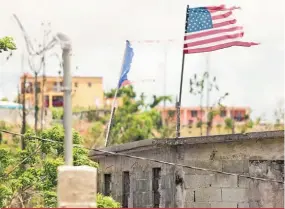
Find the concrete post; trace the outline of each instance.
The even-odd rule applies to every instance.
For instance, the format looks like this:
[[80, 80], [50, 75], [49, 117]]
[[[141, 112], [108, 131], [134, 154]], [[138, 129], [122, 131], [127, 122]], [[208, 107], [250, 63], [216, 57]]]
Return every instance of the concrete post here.
[[97, 169], [92, 167], [86, 166], [58, 166], [58, 186], [57, 190], [58, 198], [58, 208], [96, 208], [96, 204], [97, 182]]

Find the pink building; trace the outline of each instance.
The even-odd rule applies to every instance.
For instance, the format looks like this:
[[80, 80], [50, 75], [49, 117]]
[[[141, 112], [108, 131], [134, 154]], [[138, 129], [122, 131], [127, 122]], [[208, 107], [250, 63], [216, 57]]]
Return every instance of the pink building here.
[[[237, 122], [244, 122], [248, 117], [250, 113], [250, 108], [246, 107], [226, 107], [222, 110], [221, 110], [217, 108], [213, 109], [218, 112], [215, 116], [213, 120], [213, 125], [215, 125], [219, 124], [223, 125], [226, 118], [232, 118]], [[181, 107], [180, 112], [181, 121], [181, 125], [184, 125], [197, 124], [201, 119], [203, 123], [207, 123], [207, 109], [205, 108], [196, 107]], [[163, 119], [168, 121], [171, 122], [176, 122], [176, 108], [174, 107], [170, 107], [162, 108], [164, 107], [159, 107], [158, 109], [161, 113]]]

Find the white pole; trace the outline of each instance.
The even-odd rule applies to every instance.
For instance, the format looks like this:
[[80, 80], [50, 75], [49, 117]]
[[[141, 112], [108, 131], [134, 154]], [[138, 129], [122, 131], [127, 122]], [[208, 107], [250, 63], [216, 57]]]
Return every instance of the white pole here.
[[114, 113], [115, 107], [118, 91], [120, 87], [119, 88], [119, 84], [121, 77], [121, 75], [123, 70], [124, 64], [126, 54], [127, 44], [128, 44], [126, 41], [126, 45], [123, 58], [122, 65], [120, 72], [118, 81], [117, 86], [114, 97], [112, 102], [111, 113], [107, 129], [105, 140], [105, 148], [108, 144], [109, 137], [111, 125]]
[[64, 131], [65, 135], [64, 136], [64, 149], [65, 165], [70, 166], [74, 165], [73, 164], [73, 151], [72, 130], [72, 102], [71, 98], [72, 88], [72, 79], [71, 74], [70, 59], [70, 55], [72, 48], [70, 39], [65, 35], [60, 33], [61, 34], [57, 34], [57, 38], [59, 39], [63, 53], [62, 52], [63, 64], [63, 70], [64, 74], [63, 81], [64, 85], [63, 89], [64, 93], [64, 119], [63, 117]]

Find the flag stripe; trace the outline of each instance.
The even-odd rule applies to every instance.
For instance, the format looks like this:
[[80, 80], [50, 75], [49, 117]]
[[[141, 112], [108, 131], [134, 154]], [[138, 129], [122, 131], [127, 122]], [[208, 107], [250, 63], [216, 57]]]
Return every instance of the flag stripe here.
[[229, 17], [232, 13], [231, 11], [223, 14], [216, 15], [212, 17], [212, 20], [216, 20], [225, 18]]
[[193, 34], [190, 33], [189, 36], [187, 33], [184, 40], [188, 40], [201, 37], [202, 36], [206, 36], [218, 34], [220, 33], [233, 32], [237, 30], [242, 30], [243, 28], [244, 27], [236, 26], [235, 27], [222, 29], [208, 30], [207, 31]]
[[258, 45], [258, 43], [249, 42], [237, 41], [232, 41], [232, 42], [216, 45], [209, 47], [198, 48], [190, 49], [184, 49], [184, 53], [186, 54], [195, 53], [200, 53], [213, 51], [222, 49], [227, 48], [234, 46], [236, 46], [249, 47], [254, 45]]
[[204, 7], [195, 8], [191, 8], [188, 10], [189, 14], [188, 19], [186, 23], [187, 29], [184, 38], [184, 53], [192, 53], [207, 52], [221, 49], [233, 46], [242, 46], [246, 47], [258, 44], [254, 43], [242, 42], [244, 41], [239, 40], [244, 36], [243, 27], [235, 25], [237, 21], [232, 15], [232, 10], [241, 8], [237, 7], [226, 8], [224, 4], [220, 6]]
[[184, 45], [185, 48], [195, 46], [206, 44], [210, 44], [209, 43], [221, 41], [229, 39], [233, 39], [243, 37], [244, 33], [242, 32], [240, 33], [239, 33], [231, 35], [225, 35], [218, 37], [207, 39], [206, 39], [199, 41], [189, 43], [185, 44]]
[[234, 24], [236, 23], [236, 19], [232, 19], [232, 20], [227, 21], [213, 24], [214, 29], [215, 28], [222, 27]]

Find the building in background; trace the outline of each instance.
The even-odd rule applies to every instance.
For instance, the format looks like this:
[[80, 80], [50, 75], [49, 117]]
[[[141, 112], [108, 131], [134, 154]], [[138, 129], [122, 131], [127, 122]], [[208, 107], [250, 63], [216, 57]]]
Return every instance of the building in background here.
[[[249, 117], [250, 112], [250, 108], [248, 107], [226, 107], [222, 108], [216, 108], [212, 109], [218, 113], [214, 116], [213, 123], [214, 126], [219, 124], [223, 125], [225, 121], [226, 118], [231, 118], [238, 122], [242, 123], [246, 121]], [[181, 121], [181, 125], [185, 126], [188, 125], [193, 125], [197, 124], [200, 120], [204, 123], [208, 122], [207, 121], [207, 110], [204, 106], [202, 109], [199, 107], [181, 107], [180, 112]], [[160, 112], [164, 121], [172, 122], [176, 122], [176, 108], [174, 107], [159, 107], [158, 109]]]
[[[72, 107], [103, 107], [104, 103], [103, 81], [103, 77], [87, 77], [73, 76], [72, 79]], [[49, 108], [54, 107], [63, 107], [63, 96], [64, 92], [62, 91], [63, 81], [63, 77], [57, 76], [46, 76], [44, 91], [44, 103], [45, 107]], [[21, 99], [24, 93], [24, 89], [26, 89], [26, 103], [28, 107], [33, 107], [35, 104], [35, 77], [29, 74], [27, 77], [26, 88], [24, 88], [24, 76], [21, 76], [20, 80], [21, 84]], [[43, 106], [42, 92], [43, 76], [39, 76], [37, 84], [38, 90], [39, 107]]]

